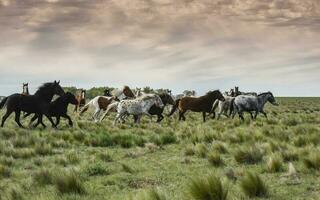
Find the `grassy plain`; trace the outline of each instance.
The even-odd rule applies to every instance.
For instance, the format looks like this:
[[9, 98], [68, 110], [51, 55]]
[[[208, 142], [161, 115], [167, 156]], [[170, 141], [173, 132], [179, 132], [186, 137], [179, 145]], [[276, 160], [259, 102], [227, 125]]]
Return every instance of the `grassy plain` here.
[[[266, 110], [269, 116], [267, 120], [261, 114], [256, 121], [252, 121], [247, 113], [244, 124], [237, 118], [233, 120], [222, 117], [219, 121], [210, 119], [204, 124], [200, 113], [186, 113], [187, 122], [178, 122], [177, 117], [165, 118], [161, 124], [151, 123], [146, 117], [139, 126], [129, 122], [112, 126], [113, 114], [101, 123], [96, 124], [92, 121], [90, 111], [80, 118], [75, 114], [71, 114], [75, 127], [70, 129], [64, 120], [58, 130], [48, 129], [19, 129], [11, 116], [4, 128], [0, 128], [0, 199], [33, 199], [37, 200], [52, 199], [88, 199], [92, 200], [105, 199], [111, 200], [136, 199], [167, 199], [171, 200], [190, 199], [209, 193], [220, 193], [216, 198], [212, 196], [206, 199], [224, 199], [222, 193], [227, 191], [226, 199], [240, 199], [259, 198], [279, 200], [286, 199], [319, 199], [320, 192], [320, 98], [277, 98], [281, 106], [275, 107], [268, 104]], [[29, 120], [22, 120], [26, 126]], [[206, 184], [209, 178], [214, 180]], [[220, 185], [220, 190], [214, 190]], [[288, 168], [290, 162], [293, 167]]]

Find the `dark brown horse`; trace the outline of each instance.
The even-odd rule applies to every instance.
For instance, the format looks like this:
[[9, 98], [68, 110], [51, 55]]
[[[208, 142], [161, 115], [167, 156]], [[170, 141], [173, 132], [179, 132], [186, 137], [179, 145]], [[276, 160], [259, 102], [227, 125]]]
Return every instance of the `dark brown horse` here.
[[178, 108], [179, 110], [179, 120], [184, 119], [182, 120], [186, 120], [184, 115], [186, 111], [190, 110], [194, 112], [202, 112], [203, 114], [203, 120], [205, 123], [206, 119], [206, 113], [211, 113], [213, 104], [214, 103], [216, 99], [223, 101], [225, 100], [223, 96], [219, 90], [214, 90], [216, 91], [211, 91], [206, 94], [206, 95], [199, 97], [183, 97], [179, 102]]
[[82, 89], [81, 90], [80, 95], [78, 95], [76, 96], [77, 102], [78, 102], [75, 106], [74, 112], [77, 112], [79, 107], [80, 110], [86, 103], [86, 90]]

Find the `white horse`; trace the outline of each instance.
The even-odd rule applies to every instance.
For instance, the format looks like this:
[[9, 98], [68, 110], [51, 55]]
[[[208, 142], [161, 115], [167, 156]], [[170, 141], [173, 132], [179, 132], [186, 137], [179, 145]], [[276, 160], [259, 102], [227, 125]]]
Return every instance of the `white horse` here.
[[138, 118], [136, 122], [139, 123], [142, 116], [143, 115], [151, 116], [148, 111], [150, 110], [151, 106], [155, 105], [162, 108], [164, 106], [162, 101], [160, 97], [158, 95], [154, 94], [148, 94], [135, 99], [124, 100], [120, 101], [117, 107], [117, 114], [114, 120], [115, 125], [117, 121], [121, 119], [123, 120], [124, 117], [130, 115], [134, 115], [138, 116]]
[[258, 113], [262, 113], [267, 119], [267, 115], [264, 111], [264, 106], [266, 102], [270, 102], [272, 104], [277, 106], [278, 104], [275, 99], [272, 93], [270, 92], [264, 92], [266, 93], [262, 93], [257, 96], [247, 95], [240, 95], [236, 97], [233, 101], [233, 108], [234, 112], [232, 117], [233, 119], [237, 112], [241, 120], [244, 120], [243, 113], [244, 112], [250, 112], [255, 111], [255, 115], [254, 117], [252, 116], [253, 119], [256, 119]]

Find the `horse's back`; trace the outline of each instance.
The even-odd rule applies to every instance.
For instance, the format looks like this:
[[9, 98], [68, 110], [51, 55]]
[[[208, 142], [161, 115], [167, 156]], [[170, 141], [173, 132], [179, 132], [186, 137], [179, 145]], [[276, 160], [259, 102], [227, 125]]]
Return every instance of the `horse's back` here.
[[256, 110], [257, 108], [258, 101], [256, 96], [246, 95], [240, 95], [236, 97], [235, 98], [234, 102], [236, 106], [245, 110]]
[[207, 112], [211, 111], [212, 106], [213, 102], [212, 103], [210, 106], [210, 102], [204, 100], [204, 99], [197, 97], [184, 97], [180, 100], [179, 105], [179, 109], [182, 111], [190, 110], [196, 112]]

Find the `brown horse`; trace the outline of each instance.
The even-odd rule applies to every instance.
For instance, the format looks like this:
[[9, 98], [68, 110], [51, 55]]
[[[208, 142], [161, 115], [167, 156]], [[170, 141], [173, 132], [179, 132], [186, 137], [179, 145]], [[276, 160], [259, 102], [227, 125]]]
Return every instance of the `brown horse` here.
[[206, 119], [206, 113], [211, 113], [213, 104], [214, 103], [216, 99], [223, 101], [225, 100], [223, 96], [219, 90], [214, 90], [216, 91], [211, 91], [206, 94], [206, 95], [199, 97], [183, 97], [179, 102], [178, 109], [179, 107], [179, 120], [184, 119], [182, 120], [186, 120], [184, 115], [186, 111], [190, 110], [194, 112], [202, 112], [203, 114], [203, 120], [205, 123]]
[[78, 95], [76, 96], [77, 102], [78, 102], [75, 106], [74, 112], [77, 112], [79, 107], [80, 110], [86, 103], [86, 90], [82, 89], [81, 90], [80, 95]]

